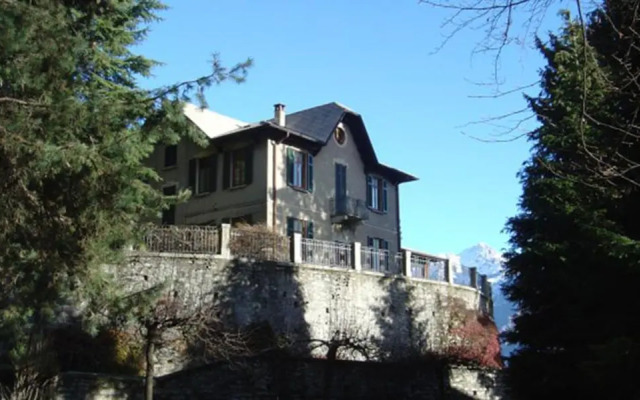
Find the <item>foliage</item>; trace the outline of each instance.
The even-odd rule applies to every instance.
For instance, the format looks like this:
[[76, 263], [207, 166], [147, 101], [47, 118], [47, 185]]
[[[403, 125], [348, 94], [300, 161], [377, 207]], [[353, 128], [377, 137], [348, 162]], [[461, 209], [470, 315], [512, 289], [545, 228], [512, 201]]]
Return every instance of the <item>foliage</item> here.
[[142, 164], [157, 142], [176, 143], [184, 134], [202, 144], [204, 138], [187, 125], [182, 112], [182, 103], [192, 91], [200, 99], [204, 88], [227, 79], [242, 80], [251, 60], [226, 70], [214, 56], [211, 75], [191, 81], [152, 90], [142, 90], [137, 83], [138, 79], [149, 75], [155, 62], [132, 52], [132, 47], [144, 40], [149, 24], [158, 19], [155, 13], [165, 7], [157, 0], [87, 1], [53, 0], [31, 1], [0, 0], [0, 165], [0, 274], [0, 333], [14, 365], [28, 362], [28, 344], [44, 334], [60, 317], [62, 310], [73, 304], [83, 304], [83, 308], [75, 310], [89, 327], [116, 294], [108, 279], [97, 267], [116, 258], [123, 245], [133, 239], [140, 219], [153, 214], [178, 197], [164, 198], [150, 186], [158, 177]]
[[[564, 30], [557, 36], [551, 36], [549, 44], [537, 43], [548, 64], [542, 71], [542, 93], [528, 100], [541, 125], [528, 136], [533, 145], [531, 157], [519, 174], [524, 188], [520, 202], [521, 212], [507, 223], [512, 249], [507, 255], [506, 269], [508, 280], [505, 289], [508, 296], [519, 307], [513, 326], [506, 335], [507, 340], [519, 346], [509, 363], [509, 379], [514, 396], [519, 399], [558, 398], [638, 398], [640, 391], [631, 383], [640, 370], [637, 329], [640, 319], [635, 311], [640, 305], [635, 292], [640, 280], [640, 224], [637, 206], [640, 197], [637, 169], [627, 169], [623, 175], [615, 172], [624, 160], [640, 160], [640, 144], [631, 131], [636, 123], [639, 88], [628, 80], [629, 72], [639, 71], [637, 36], [624, 34], [638, 29], [633, 7], [635, 2], [617, 2], [613, 9], [607, 5], [593, 14], [587, 32], [588, 46], [580, 23], [572, 23], [567, 16]], [[603, 176], [604, 167], [616, 167], [610, 176]]]
[[457, 298], [449, 298], [447, 304], [447, 314], [450, 321], [446, 334], [447, 342], [441, 352], [444, 359], [490, 368], [502, 368], [502, 361], [500, 351], [499, 333], [493, 320], [488, 316], [466, 307], [463, 301]]
[[289, 238], [276, 232], [271, 228], [263, 224], [250, 225], [246, 224], [240, 224], [232, 228], [232, 234], [229, 245], [232, 256], [247, 257], [247, 258], [261, 260], [286, 261], [290, 260], [289, 246], [290, 247]]

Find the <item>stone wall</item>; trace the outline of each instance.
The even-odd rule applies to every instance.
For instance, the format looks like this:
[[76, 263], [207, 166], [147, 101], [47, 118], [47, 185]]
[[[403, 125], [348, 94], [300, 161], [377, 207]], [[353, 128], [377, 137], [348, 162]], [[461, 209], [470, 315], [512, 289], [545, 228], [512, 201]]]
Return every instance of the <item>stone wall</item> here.
[[[220, 309], [226, 313], [223, 317], [240, 327], [266, 323], [277, 333], [293, 338], [305, 349], [310, 342], [329, 341], [338, 333], [365, 341], [372, 353], [367, 356], [380, 359], [402, 359], [442, 348], [448, 323], [447, 304], [454, 299], [459, 299], [470, 309], [480, 309], [482, 298], [478, 291], [468, 287], [408, 278], [396, 275], [388, 276], [378, 273], [303, 265], [299, 266], [288, 263], [252, 262], [226, 259], [216, 256], [140, 253], [130, 257], [128, 264], [112, 268], [119, 280], [126, 284], [128, 291], [142, 290], [160, 283], [166, 283], [171, 291], [184, 299], [189, 304], [212, 301], [220, 305]], [[161, 369], [161, 374], [181, 368], [182, 363], [170, 359]], [[327, 350], [320, 345], [312, 351], [312, 356], [322, 356]], [[364, 359], [364, 354], [352, 354], [347, 358]]]
[[[305, 359], [254, 358], [233, 365], [218, 363], [181, 371], [158, 378], [155, 384], [155, 399], [160, 400], [212, 400], [295, 399], [396, 400], [409, 399], [432, 400], [495, 400], [500, 398], [496, 390], [485, 387], [479, 384], [496, 384], [496, 373], [464, 367], [450, 367], [438, 361], [415, 363], [367, 363], [348, 361], [329, 362], [325, 360]], [[76, 373], [72, 372], [60, 376], [56, 400], [110, 400], [115, 399], [140, 400], [144, 397], [142, 379], [118, 376]]]

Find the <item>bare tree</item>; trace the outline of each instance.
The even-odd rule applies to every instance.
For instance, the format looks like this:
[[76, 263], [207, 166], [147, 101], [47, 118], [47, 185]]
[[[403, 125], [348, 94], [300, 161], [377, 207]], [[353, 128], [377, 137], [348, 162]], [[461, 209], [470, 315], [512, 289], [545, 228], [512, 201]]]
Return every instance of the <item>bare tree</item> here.
[[155, 352], [163, 346], [167, 346], [177, 341], [184, 340], [193, 345], [198, 347], [203, 359], [215, 358], [228, 360], [235, 356], [247, 354], [248, 350], [246, 345], [247, 341], [243, 334], [227, 330], [218, 316], [218, 311], [213, 304], [202, 304], [195, 307], [191, 307], [174, 293], [161, 296], [149, 309], [143, 309], [138, 316], [137, 320], [145, 346], [145, 400], [153, 400]]
[[[607, 82], [608, 90], [615, 96], [631, 99], [640, 95], [640, 66], [638, 61], [640, 50], [640, 3], [636, 1], [625, 2], [610, 0], [599, 1], [525, 0], [419, 0], [423, 4], [452, 11], [442, 25], [446, 32], [441, 47], [463, 30], [479, 30], [483, 32], [476, 43], [475, 52], [488, 53], [493, 56], [493, 76], [495, 85], [499, 82], [499, 61], [506, 46], [533, 43], [537, 38], [541, 25], [549, 13], [564, 7], [570, 7], [575, 10], [576, 18], [573, 22], [579, 26], [582, 38], [582, 54], [581, 67], [583, 71], [582, 100], [580, 127], [581, 142], [580, 151], [585, 161], [580, 165], [596, 183], [591, 185], [604, 186], [626, 184], [640, 186], [640, 160], [628, 151], [640, 145], [640, 125], [637, 120], [640, 115], [640, 107], [625, 110], [624, 118], [604, 118], [598, 114], [598, 110], [589, 108], [590, 88], [588, 84], [589, 76], [597, 75]], [[493, 124], [515, 115], [525, 115], [520, 121], [508, 123], [500, 138], [479, 139], [492, 142], [509, 141], [527, 136], [528, 132], [511, 136], [524, 121], [531, 119], [531, 114], [524, 109], [476, 122]], [[586, 133], [590, 129], [602, 130], [614, 137], [613, 146], [604, 150], [589, 142]], [[594, 47], [603, 48], [602, 38], [592, 34], [592, 23], [607, 27], [609, 36], [604, 39], [612, 50], [603, 61]], [[487, 97], [499, 97], [519, 92], [534, 84], [504, 92], [500, 91]], [[551, 171], [560, 176], [567, 177], [560, 171]]]

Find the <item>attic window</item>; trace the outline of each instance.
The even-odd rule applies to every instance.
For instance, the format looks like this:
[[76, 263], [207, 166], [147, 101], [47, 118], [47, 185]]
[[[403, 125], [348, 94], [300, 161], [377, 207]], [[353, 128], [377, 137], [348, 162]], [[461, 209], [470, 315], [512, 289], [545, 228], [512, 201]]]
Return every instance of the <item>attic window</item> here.
[[336, 142], [340, 145], [344, 145], [344, 144], [346, 140], [346, 133], [344, 129], [340, 127], [337, 127], [334, 132], [334, 138]]

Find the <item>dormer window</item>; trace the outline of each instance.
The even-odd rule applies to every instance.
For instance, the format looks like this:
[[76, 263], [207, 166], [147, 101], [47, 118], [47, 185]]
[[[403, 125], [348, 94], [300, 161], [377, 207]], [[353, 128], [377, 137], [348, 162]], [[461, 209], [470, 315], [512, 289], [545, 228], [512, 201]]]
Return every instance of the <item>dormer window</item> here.
[[367, 175], [367, 206], [371, 209], [375, 211], [382, 212], [388, 212], [387, 197], [387, 183], [384, 179], [371, 175]]
[[287, 148], [287, 184], [293, 188], [311, 191], [313, 190], [313, 156], [307, 152], [296, 150], [292, 148]]

